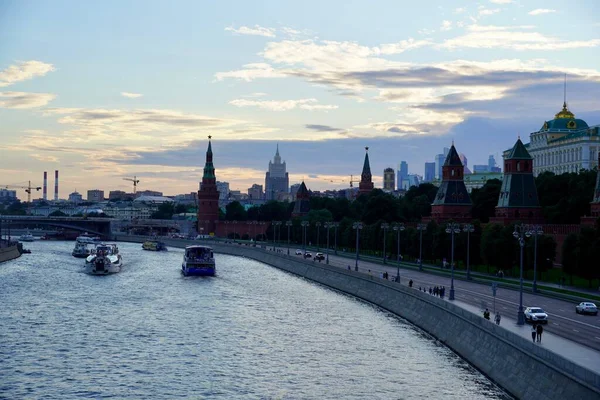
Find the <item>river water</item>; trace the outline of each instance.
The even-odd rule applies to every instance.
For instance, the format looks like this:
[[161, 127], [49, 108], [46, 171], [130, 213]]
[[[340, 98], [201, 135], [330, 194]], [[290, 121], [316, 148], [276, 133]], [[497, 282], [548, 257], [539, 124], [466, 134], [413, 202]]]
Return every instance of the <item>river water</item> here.
[[140, 244], [119, 243], [125, 264], [121, 273], [108, 276], [91, 276], [83, 273], [83, 260], [70, 256], [74, 242], [38, 242], [24, 244], [33, 253], [0, 265], [0, 398], [64, 399], [77, 398], [158, 399], [188, 398], [193, 399], [502, 399], [510, 397], [470, 365], [434, 339], [398, 317], [358, 300], [252, 260], [224, 255], [216, 255], [218, 276], [211, 278], [183, 277], [179, 272], [183, 251], [171, 248], [167, 253], [143, 252]]

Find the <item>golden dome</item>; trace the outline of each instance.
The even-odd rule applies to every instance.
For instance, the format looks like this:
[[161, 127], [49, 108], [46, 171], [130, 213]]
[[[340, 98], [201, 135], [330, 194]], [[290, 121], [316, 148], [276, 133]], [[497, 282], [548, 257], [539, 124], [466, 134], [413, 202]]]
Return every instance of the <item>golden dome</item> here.
[[571, 119], [575, 118], [575, 115], [571, 112], [569, 111], [567, 107], [566, 102], [565, 103], [564, 101], [562, 110], [556, 114], [555, 115], [555, 119]]

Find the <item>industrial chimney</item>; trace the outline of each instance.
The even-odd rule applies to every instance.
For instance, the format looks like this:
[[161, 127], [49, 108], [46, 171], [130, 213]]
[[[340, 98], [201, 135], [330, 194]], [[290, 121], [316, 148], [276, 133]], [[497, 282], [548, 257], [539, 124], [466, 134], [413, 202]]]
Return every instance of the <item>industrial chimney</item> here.
[[57, 170], [55, 170], [55, 179], [54, 196], [54, 200], [57, 201], [58, 201], [59, 197], [58, 196], [58, 181], [59, 171]]
[[43, 200], [46, 201], [47, 199], [47, 171], [44, 171], [43, 180]]

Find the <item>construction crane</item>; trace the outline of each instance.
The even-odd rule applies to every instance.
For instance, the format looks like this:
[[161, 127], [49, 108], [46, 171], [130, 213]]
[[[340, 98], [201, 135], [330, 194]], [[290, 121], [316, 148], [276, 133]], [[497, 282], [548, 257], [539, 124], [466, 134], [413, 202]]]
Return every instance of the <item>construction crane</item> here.
[[354, 179], [352, 174], [351, 176], [350, 174], [350, 180], [349, 185], [350, 183], [350, 188], [354, 187], [353, 186], [353, 183], [360, 183], [360, 180], [358, 179]]
[[27, 200], [28, 203], [31, 203], [31, 193], [33, 189], [37, 191], [41, 190], [43, 188], [39, 187], [32, 187], [31, 185], [31, 181], [28, 181], [28, 186], [12, 185], [0, 185], [1, 186], [5, 187], [7, 189], [11, 188], [18, 189], [25, 189], [28, 195]]
[[138, 180], [136, 176], [132, 177], [134, 178], [123, 178], [124, 180], [133, 182], [133, 193], [136, 194], [137, 189], [137, 185], [140, 181]]

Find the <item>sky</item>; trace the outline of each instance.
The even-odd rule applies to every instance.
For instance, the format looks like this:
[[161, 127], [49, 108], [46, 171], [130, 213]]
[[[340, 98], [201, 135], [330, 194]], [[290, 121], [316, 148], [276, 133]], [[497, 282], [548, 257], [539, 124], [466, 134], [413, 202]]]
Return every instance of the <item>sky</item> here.
[[[262, 184], [278, 144], [292, 184], [304, 181], [311, 190], [348, 188], [351, 175], [360, 175], [367, 146], [375, 187], [382, 187], [383, 170], [407, 160], [409, 172], [424, 175], [424, 164], [453, 143], [468, 159], [468, 165], [485, 164], [492, 153], [501, 164], [502, 151], [512, 146], [520, 135], [525, 140], [563, 107], [565, 73], [567, 81], [566, 99], [571, 111], [591, 125], [600, 125], [600, 2], [593, 0], [569, 2], [549, 0], [413, 1], [200, 1], [104, 1], [100, 2], [0, 0], [0, 185], [42, 185], [43, 171], [49, 171], [49, 187], [53, 186], [53, 170], [60, 170], [60, 198], [76, 190], [85, 195], [88, 189], [132, 191], [128, 177], [139, 177], [138, 190], [157, 190], [169, 195], [196, 191], [202, 175], [208, 138], [211, 134], [217, 180], [230, 182], [231, 189], [245, 191], [255, 183]], [[21, 188], [17, 196], [26, 198]]]

